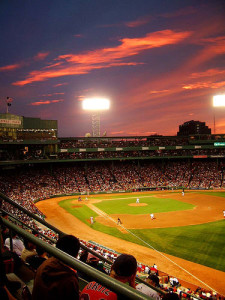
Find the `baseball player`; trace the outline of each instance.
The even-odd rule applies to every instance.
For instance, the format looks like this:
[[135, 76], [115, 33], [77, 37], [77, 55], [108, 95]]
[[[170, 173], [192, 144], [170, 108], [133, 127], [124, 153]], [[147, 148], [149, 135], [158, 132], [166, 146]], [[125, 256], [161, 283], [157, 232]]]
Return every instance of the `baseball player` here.
[[139, 203], [139, 198], [137, 198], [136, 201], [136, 203]]
[[91, 224], [95, 223], [94, 222], [94, 220], [92, 216], [91, 215], [90, 220]]
[[119, 217], [117, 220], [117, 225], [121, 225], [122, 223]]
[[154, 214], [152, 212], [150, 215], [151, 220], [155, 219], [154, 218]]
[[184, 196], [184, 187], [182, 190], [182, 196]]

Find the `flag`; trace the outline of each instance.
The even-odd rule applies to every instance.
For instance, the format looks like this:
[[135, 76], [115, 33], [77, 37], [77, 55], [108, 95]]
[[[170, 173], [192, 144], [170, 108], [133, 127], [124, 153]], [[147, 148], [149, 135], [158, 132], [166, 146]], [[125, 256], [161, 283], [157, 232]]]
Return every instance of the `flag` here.
[[7, 106], [11, 106], [13, 99], [9, 97], [7, 97], [6, 103], [7, 101]]

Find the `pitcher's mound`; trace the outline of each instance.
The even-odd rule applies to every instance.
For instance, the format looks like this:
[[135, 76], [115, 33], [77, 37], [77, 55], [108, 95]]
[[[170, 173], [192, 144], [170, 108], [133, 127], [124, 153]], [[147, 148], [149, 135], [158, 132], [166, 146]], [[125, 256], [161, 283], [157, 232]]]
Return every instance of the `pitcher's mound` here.
[[143, 203], [131, 203], [127, 205], [131, 206], [146, 206], [149, 204]]

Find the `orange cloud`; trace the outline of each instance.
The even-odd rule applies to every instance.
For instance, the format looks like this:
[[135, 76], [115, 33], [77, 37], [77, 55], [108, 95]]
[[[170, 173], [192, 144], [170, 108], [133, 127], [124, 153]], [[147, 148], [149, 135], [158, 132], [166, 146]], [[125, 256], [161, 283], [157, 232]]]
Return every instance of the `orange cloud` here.
[[215, 69], [210, 69], [202, 72], [194, 73], [193, 73], [189, 76], [192, 78], [208, 77], [220, 75], [224, 75], [225, 74], [225, 70]]
[[18, 63], [16, 64], [8, 65], [1, 67], [0, 66], [0, 71], [12, 71], [19, 68], [23, 66], [23, 64], [22, 63]]
[[167, 89], [165, 90], [158, 90], [150, 91], [149, 95], [150, 94], [159, 94], [169, 92], [169, 90]]
[[[12, 71], [20, 68], [24, 66], [30, 65], [32, 61], [29, 57], [28, 60], [27, 58], [24, 62], [8, 65], [1, 67], [0, 68], [0, 72], [3, 71]], [[49, 52], [42, 52], [38, 53], [35, 57], [34, 55], [34, 60], [42, 60], [46, 58], [49, 54]]]
[[152, 19], [151, 18], [150, 16], [147, 16], [140, 18], [134, 21], [128, 22], [124, 24], [128, 27], [134, 28], [137, 27], [139, 27], [148, 23], [150, 23], [148, 22]]
[[68, 83], [60, 83], [53, 86], [55, 87], [64, 86], [64, 85], [68, 85]]
[[199, 39], [199, 41], [196, 41], [196, 44], [202, 45], [205, 47], [197, 53], [193, 59], [183, 66], [184, 68], [187, 67], [190, 69], [194, 67], [198, 66], [202, 64], [206, 61], [208, 61], [211, 59], [220, 55], [224, 55], [225, 53], [225, 36], [221, 36], [223, 37], [220, 37], [212, 39]]
[[116, 46], [116, 47], [99, 49], [79, 54], [72, 54], [62, 55], [55, 59], [62, 63], [60, 66], [55, 64], [48, 66], [48, 70], [33, 71], [28, 75], [26, 79], [12, 83], [15, 85], [22, 86], [33, 82], [42, 81], [52, 78], [64, 76], [86, 74], [96, 69], [108, 68], [116, 66], [132, 66], [140, 64], [135, 62], [123, 62], [122, 60], [128, 57], [134, 56], [139, 54], [145, 50], [179, 43], [192, 34], [188, 31], [182, 32], [177, 32], [170, 30], [164, 30], [159, 32], [149, 33], [145, 37], [137, 38], [125, 38], [120, 40], [120, 45]]
[[44, 60], [49, 54], [49, 52], [39, 52], [35, 57], [34, 55], [34, 59], [37, 60]]
[[41, 95], [45, 97], [50, 97], [54, 95], [63, 95], [66, 93], [61, 92], [63, 93], [57, 93], [47, 94]]
[[55, 100], [46, 100], [48, 101], [42, 100], [35, 102], [30, 103], [29, 105], [33, 106], [46, 105], [54, 103], [62, 102], [65, 100], [63, 99], [59, 99]]
[[186, 85], [181, 88], [189, 90], [197, 89], [208, 88], [215, 89], [223, 87], [225, 87], [225, 81], [217, 82], [207, 81], [209, 82], [197, 82], [192, 84]]

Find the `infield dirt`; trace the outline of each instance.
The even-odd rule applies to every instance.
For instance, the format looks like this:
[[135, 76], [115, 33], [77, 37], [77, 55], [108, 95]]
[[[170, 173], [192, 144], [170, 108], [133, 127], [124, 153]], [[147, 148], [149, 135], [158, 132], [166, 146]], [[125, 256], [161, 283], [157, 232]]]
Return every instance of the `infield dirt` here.
[[[207, 289], [212, 289], [225, 296], [225, 272], [215, 270], [211, 268], [185, 260], [144, 247], [94, 230], [70, 214], [58, 205], [58, 201], [74, 198], [74, 196], [65, 196], [67, 197], [53, 198], [36, 203], [37, 207], [46, 215], [46, 221], [68, 234], [72, 234], [86, 241], [92, 240], [107, 247], [115, 250], [120, 253], [126, 253], [134, 255], [138, 261], [150, 265], [157, 264], [159, 269], [171, 275], [195, 285], [198, 285]], [[124, 228], [133, 229], [173, 227], [200, 224], [216, 221], [223, 219], [223, 212], [225, 202], [224, 198], [211, 195], [210, 196], [197, 194], [194, 192], [188, 192], [183, 196], [177, 192], [172, 195], [174, 199], [195, 205], [194, 209], [186, 211], [179, 211], [160, 213], [155, 214], [156, 219], [151, 220], [149, 215], [132, 216], [130, 215], [110, 215], [111, 218], [116, 220], [119, 216], [122, 219]], [[116, 223], [107, 219], [102, 216], [97, 216], [96, 221], [108, 226], [117, 226]], [[89, 197], [88, 201], [82, 201], [83, 205], [92, 206], [96, 201], [94, 195]], [[153, 193], [160, 198], [167, 197], [171, 197], [168, 192], [162, 192]], [[73, 204], [74, 206], [78, 205], [78, 201], [74, 199]], [[139, 205], [143, 205], [144, 201]]]

